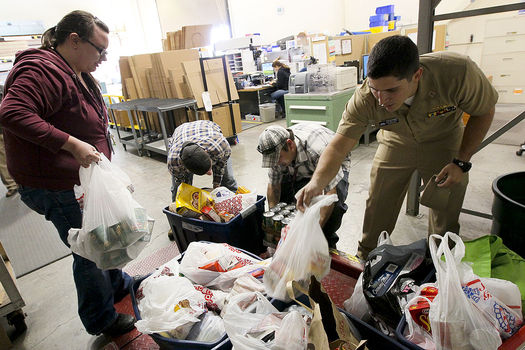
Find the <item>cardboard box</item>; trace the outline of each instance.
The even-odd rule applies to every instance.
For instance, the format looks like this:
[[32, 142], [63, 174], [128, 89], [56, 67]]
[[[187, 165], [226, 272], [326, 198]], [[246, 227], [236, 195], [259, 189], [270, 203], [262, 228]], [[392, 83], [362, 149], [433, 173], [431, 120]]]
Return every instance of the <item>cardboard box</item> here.
[[[228, 104], [220, 106], [214, 107], [212, 111], [212, 115], [213, 121], [219, 125], [224, 136], [229, 137], [234, 136], [231, 120], [230, 113], [229, 105]], [[239, 134], [242, 130], [242, 126], [240, 114], [240, 108], [238, 102], [231, 105], [233, 109], [236, 134]], [[198, 120], [209, 120], [208, 116], [208, 112], [204, 111], [198, 111]]]
[[182, 36], [184, 39], [184, 48], [188, 49], [202, 47], [210, 45], [211, 41], [211, 31], [214, 25], [200, 25], [186, 26], [182, 27]]

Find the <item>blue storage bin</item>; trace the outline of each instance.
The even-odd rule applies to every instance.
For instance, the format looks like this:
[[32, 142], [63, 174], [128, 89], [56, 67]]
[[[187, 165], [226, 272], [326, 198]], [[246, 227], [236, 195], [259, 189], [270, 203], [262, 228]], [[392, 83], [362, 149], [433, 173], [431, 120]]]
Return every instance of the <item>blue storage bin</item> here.
[[168, 206], [162, 210], [166, 215], [173, 233], [177, 246], [181, 252], [186, 250], [190, 242], [197, 241], [206, 241], [220, 243], [226, 243], [253, 253], [259, 254], [266, 250], [262, 243], [264, 235], [262, 228], [262, 220], [266, 197], [258, 195], [256, 204], [226, 223], [219, 223], [184, 217], [176, 213], [169, 211]]
[[377, 7], [376, 10], [376, 14], [387, 14], [394, 13], [394, 5], [387, 5], [385, 6]]
[[389, 19], [389, 15], [387, 14], [382, 14], [378, 15], [374, 15], [369, 17], [369, 21], [372, 22], [377, 22], [388, 21]]
[[373, 27], [388, 26], [388, 21], [378, 21], [374, 22], [369, 22], [369, 27]]
[[[228, 350], [232, 348], [231, 342], [229, 340], [225, 332], [221, 338], [214, 342], [203, 342], [187, 340], [181, 340], [164, 337], [158, 334], [150, 334], [153, 340], [159, 345], [160, 349], [169, 349], [192, 350]], [[137, 320], [141, 319], [140, 313], [138, 309], [137, 301], [135, 297], [136, 292], [140, 284], [149, 275], [134, 281], [130, 287], [130, 293], [133, 309]], [[238, 249], [257, 260], [263, 260], [256, 255], [236, 247]], [[184, 256], [184, 252], [179, 255], [178, 261], [180, 262]], [[204, 243], [210, 243], [209, 241]]]

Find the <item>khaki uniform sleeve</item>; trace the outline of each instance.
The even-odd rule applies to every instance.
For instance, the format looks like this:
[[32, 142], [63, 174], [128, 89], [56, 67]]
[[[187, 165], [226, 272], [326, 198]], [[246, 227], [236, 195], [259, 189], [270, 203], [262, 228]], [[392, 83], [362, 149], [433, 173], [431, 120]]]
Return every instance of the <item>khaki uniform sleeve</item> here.
[[467, 58], [466, 63], [465, 74], [463, 84], [459, 89], [459, 93], [458, 106], [465, 112], [471, 115], [482, 115], [488, 113], [491, 108], [495, 105], [498, 99], [498, 94], [497, 92], [480, 68], [469, 58]]
[[370, 98], [374, 99], [369, 92], [369, 91], [366, 81], [352, 96], [347, 103], [338, 126], [337, 133], [352, 139], [358, 140], [365, 131], [370, 119], [374, 106]]

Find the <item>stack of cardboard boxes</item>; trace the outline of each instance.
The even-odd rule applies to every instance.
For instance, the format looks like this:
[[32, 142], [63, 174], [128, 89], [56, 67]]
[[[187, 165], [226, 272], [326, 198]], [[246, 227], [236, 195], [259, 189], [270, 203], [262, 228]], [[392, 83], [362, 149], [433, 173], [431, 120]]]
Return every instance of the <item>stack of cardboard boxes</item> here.
[[[121, 57], [119, 62], [123, 87], [123, 94], [125, 98], [133, 99], [144, 98], [192, 98], [196, 100], [199, 110], [204, 107], [202, 96], [204, 91], [203, 74], [199, 60], [199, 53], [197, 49], [186, 49], [182, 50], [174, 50], [157, 53], [137, 55], [126, 57]], [[223, 63], [221, 58], [205, 60], [203, 63], [207, 86], [213, 108], [214, 121], [220, 125], [225, 136], [229, 137], [234, 135], [230, 120], [228, 102], [240, 99], [239, 98], [229, 67], [226, 65], [230, 94], [230, 101], [227, 94]], [[241, 131], [240, 113], [238, 104], [234, 102], [233, 106], [236, 129], [237, 133]], [[177, 125], [186, 120], [186, 115], [184, 111], [178, 111], [175, 116]], [[129, 125], [126, 112], [118, 114], [117, 118], [121, 125]], [[158, 131], [161, 129], [155, 116], [148, 116], [151, 125]], [[191, 121], [202, 118], [208, 119], [206, 112], [188, 116]], [[219, 118], [226, 110], [229, 118]]]

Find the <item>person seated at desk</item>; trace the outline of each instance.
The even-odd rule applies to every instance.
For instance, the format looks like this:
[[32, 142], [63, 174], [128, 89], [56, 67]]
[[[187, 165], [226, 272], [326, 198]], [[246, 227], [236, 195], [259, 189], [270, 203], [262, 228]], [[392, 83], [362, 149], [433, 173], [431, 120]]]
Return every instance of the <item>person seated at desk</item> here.
[[273, 102], [277, 102], [281, 108], [283, 116], [285, 116], [285, 112], [284, 95], [288, 93], [289, 80], [290, 74], [290, 67], [283, 63], [278, 60], [274, 60], [272, 66], [276, 74], [277, 79], [273, 83], [277, 90], [272, 93], [271, 96]]
[[211, 121], [203, 120], [184, 123], [176, 128], [171, 139], [169, 141], [169, 150], [167, 160], [168, 169], [172, 175], [172, 200], [175, 201], [178, 187], [182, 182], [192, 185], [193, 175], [213, 175], [213, 189], [222, 186], [226, 187], [232, 191], [237, 191], [237, 183], [233, 175], [233, 170], [231, 160], [231, 148], [227, 140], [222, 133], [219, 125]]
[[[322, 153], [335, 135], [333, 131], [316, 123], [300, 123], [291, 126], [287, 129], [281, 126], [270, 126], [260, 135], [257, 150], [263, 155], [262, 168], [270, 168], [268, 172], [269, 180], [267, 188], [267, 198], [270, 209], [280, 202], [295, 203], [295, 193], [310, 181]], [[348, 208], [345, 202], [348, 192], [348, 178], [350, 166], [350, 156], [347, 154], [336, 175], [324, 190], [326, 194], [337, 194], [338, 201], [329, 206], [322, 209], [320, 223], [330, 248], [336, 248], [336, 244], [339, 238], [336, 232], [340, 228], [342, 217]]]

